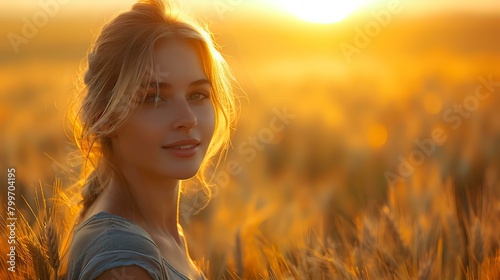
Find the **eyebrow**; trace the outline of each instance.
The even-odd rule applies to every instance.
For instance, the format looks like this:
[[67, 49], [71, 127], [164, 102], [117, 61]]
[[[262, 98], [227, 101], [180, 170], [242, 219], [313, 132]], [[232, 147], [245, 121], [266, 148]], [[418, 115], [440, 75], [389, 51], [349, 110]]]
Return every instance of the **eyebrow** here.
[[[196, 86], [208, 84], [208, 85], [212, 85], [212, 83], [207, 79], [200, 79], [190, 83], [189, 86]], [[160, 88], [171, 88], [172, 86], [170, 83], [162, 82], [157, 83], [156, 81], [151, 81], [149, 85], [150, 86], [157, 86]]]

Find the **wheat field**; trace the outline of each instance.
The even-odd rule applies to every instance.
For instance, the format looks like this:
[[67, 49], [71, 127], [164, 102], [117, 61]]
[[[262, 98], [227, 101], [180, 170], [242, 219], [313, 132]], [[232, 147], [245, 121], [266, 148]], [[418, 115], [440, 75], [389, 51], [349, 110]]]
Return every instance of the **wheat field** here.
[[[210, 279], [500, 279], [500, 75], [500, 9], [443, 9], [414, 11], [408, 6], [348, 59], [340, 46], [344, 43], [355, 44], [357, 28], [364, 28], [382, 8], [376, 7], [362, 11], [336, 24], [317, 25], [254, 7], [244, 2], [226, 11], [223, 17], [211, 8], [197, 11], [211, 28], [240, 85], [241, 117], [225, 161], [214, 174], [212, 194], [209, 199], [193, 182], [186, 182], [180, 210], [181, 218], [192, 257]], [[1, 250], [0, 279], [53, 279], [64, 270], [64, 258], [61, 253], [67, 244], [65, 237], [78, 210], [79, 188], [69, 188], [76, 182], [81, 161], [67, 133], [65, 114], [93, 34], [118, 9], [71, 11], [71, 1], [31, 38], [15, 53], [7, 38], [0, 43], [0, 126], [5, 134], [0, 138], [1, 182], [8, 182], [8, 168], [16, 169], [16, 273], [9, 272], [8, 185], [0, 193], [5, 210], [1, 215]], [[38, 9], [2, 11], [0, 33], [21, 32], [23, 15], [29, 19]]]

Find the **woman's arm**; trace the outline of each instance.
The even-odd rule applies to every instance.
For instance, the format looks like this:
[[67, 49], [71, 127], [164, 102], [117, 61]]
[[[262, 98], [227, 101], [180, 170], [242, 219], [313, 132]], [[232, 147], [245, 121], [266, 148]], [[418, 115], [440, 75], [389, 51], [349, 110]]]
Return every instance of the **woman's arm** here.
[[95, 280], [152, 280], [148, 273], [144, 269], [140, 267], [135, 265], [129, 266], [122, 266], [107, 270], [98, 276]]

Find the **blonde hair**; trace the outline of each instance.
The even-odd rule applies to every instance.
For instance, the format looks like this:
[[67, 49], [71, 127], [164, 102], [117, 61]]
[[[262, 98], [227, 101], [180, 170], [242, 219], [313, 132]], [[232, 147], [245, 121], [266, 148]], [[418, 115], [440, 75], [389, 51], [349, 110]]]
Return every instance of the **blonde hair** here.
[[216, 167], [229, 143], [230, 135], [237, 119], [237, 99], [232, 90], [233, 77], [227, 64], [217, 49], [210, 33], [198, 23], [177, 12], [161, 0], [140, 0], [131, 9], [118, 15], [103, 26], [102, 30], [91, 46], [88, 55], [88, 65], [85, 71], [83, 80], [84, 86], [72, 116], [74, 140], [84, 156], [81, 174], [83, 184], [80, 216], [83, 216], [101, 192], [108, 184], [113, 176], [120, 176], [110, 161], [111, 142], [108, 135], [124, 123], [136, 105], [143, 79], [154, 73], [153, 56], [155, 42], [160, 38], [175, 38], [191, 42], [200, 54], [205, 72], [213, 87], [213, 102], [216, 118], [215, 129], [212, 140], [196, 177], [209, 195], [210, 192], [206, 172], [212, 162]]

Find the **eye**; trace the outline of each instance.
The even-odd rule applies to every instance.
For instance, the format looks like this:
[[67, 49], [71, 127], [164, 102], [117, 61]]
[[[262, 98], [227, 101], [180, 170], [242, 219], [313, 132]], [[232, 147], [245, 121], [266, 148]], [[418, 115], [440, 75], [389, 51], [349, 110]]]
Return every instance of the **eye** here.
[[202, 100], [210, 98], [210, 93], [206, 91], [194, 91], [189, 97], [190, 100]]
[[153, 94], [149, 94], [144, 98], [143, 103], [157, 103], [162, 101], [166, 101], [166, 99], [159, 94], [155, 93]]

